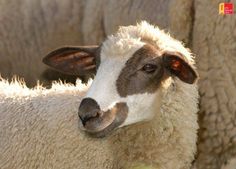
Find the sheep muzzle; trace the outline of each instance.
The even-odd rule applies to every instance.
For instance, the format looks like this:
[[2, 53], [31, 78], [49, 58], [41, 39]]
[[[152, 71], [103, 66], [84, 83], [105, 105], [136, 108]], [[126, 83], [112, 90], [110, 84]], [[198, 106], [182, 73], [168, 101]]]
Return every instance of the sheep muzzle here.
[[110, 109], [106, 111], [102, 111], [97, 103], [94, 99], [90, 98], [86, 98], [82, 100], [82, 101], [79, 108], [79, 113], [78, 113], [80, 120], [80, 128], [95, 137], [103, 137], [107, 135], [122, 124], [125, 120], [128, 114], [128, 108], [127, 104], [122, 102], [118, 103]]

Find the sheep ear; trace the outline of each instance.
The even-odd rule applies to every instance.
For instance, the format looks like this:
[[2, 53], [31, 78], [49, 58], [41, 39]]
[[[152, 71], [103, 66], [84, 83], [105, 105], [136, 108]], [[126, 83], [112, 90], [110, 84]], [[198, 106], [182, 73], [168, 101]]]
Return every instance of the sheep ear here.
[[98, 66], [100, 58], [99, 53], [100, 49], [99, 46], [85, 46], [81, 47], [79, 46], [77, 47], [63, 47], [55, 50], [51, 52], [43, 58], [43, 63], [44, 63], [54, 69], [63, 73], [71, 75], [82, 76], [91, 76], [96, 73], [96, 67]]
[[177, 53], [165, 53], [163, 56], [163, 60], [164, 66], [170, 73], [176, 76], [181, 80], [186, 83], [192, 84], [195, 83], [198, 77], [198, 75], [194, 68], [188, 63], [184, 60], [181, 54]]

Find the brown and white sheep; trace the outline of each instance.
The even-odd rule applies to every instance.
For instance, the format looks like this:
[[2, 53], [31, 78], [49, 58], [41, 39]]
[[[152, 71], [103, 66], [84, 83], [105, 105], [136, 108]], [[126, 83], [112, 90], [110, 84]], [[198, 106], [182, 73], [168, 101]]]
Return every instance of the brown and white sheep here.
[[[85, 74], [92, 71], [96, 72], [96, 76], [87, 92], [79, 91], [81, 87], [76, 87], [60, 85], [55, 86], [50, 89], [44, 89], [40, 87], [31, 90], [19, 84], [9, 84], [3, 80], [0, 83], [0, 114], [1, 120], [0, 129], [0, 168], [7, 168], [79, 168], [83, 169], [90, 168], [129, 168], [139, 166], [161, 169], [189, 169], [196, 150], [197, 128], [198, 94], [196, 84], [197, 74], [194, 67], [194, 62], [191, 54], [182, 44], [152, 25], [143, 22], [135, 26], [121, 27], [117, 33], [109, 37], [101, 46], [85, 47], [67, 47], [56, 50], [45, 57], [44, 62], [56, 69], [69, 73], [79, 71]], [[76, 115], [79, 106], [79, 119]], [[80, 127], [85, 133], [78, 129], [78, 121]], [[96, 137], [107, 136], [104, 138], [91, 138]]]
[[[236, 134], [235, 127], [235, 91], [235, 63], [234, 59], [235, 53], [235, 19], [236, 15], [226, 16], [218, 15], [218, 5], [221, 1], [203, 2], [199, 0], [180, 0], [182, 1], [167, 0], [163, 1], [159, 0], [145, 2], [140, 0], [136, 0], [134, 4], [132, 0], [122, 1], [98, 1], [88, 0], [82, 2], [66, 1], [67, 2], [58, 1], [36, 0], [15, 2], [7, 0], [0, 2], [1, 13], [0, 17], [3, 24], [0, 25], [1, 48], [0, 51], [0, 71], [6, 76], [16, 74], [26, 77], [27, 82], [37, 79], [46, 68], [40, 64], [40, 57], [47, 51], [63, 43], [72, 44], [97, 42], [101, 42], [107, 35], [114, 32], [119, 25], [128, 25], [134, 23], [138, 20], [145, 19], [154, 24], [158, 24], [162, 28], [166, 28], [179, 39], [190, 45], [194, 52], [198, 57], [196, 58], [201, 77], [199, 82], [201, 98], [200, 125], [198, 152], [196, 163], [199, 169], [204, 168], [220, 168], [236, 156], [235, 150], [236, 146], [235, 139]], [[27, 42], [32, 42], [39, 45], [28, 47]], [[18, 27], [23, 27], [23, 33], [18, 33]], [[45, 15], [47, 19], [44, 23], [40, 18]], [[63, 27], [57, 26], [60, 23], [66, 23]], [[68, 25], [69, 16], [73, 16], [71, 21]], [[57, 14], [58, 18], [53, 18], [54, 14]], [[83, 18], [82, 21], [76, 17]], [[38, 31], [38, 27], [43, 28]], [[68, 10], [60, 10], [64, 8]], [[26, 32], [30, 32], [29, 36]], [[217, 79], [221, 76], [221, 80]], [[30, 36], [33, 34], [37, 36]]]

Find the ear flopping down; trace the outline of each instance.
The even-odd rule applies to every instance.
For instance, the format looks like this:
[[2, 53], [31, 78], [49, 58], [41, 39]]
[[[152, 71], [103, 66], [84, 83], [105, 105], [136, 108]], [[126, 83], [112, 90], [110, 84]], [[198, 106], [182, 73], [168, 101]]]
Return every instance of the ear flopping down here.
[[[108, 54], [103, 52], [100, 46], [70, 47], [63, 47], [48, 54], [43, 60], [43, 62], [58, 71], [68, 74], [79, 75], [77, 76], [88, 75], [92, 78], [94, 73], [96, 75], [93, 82], [86, 96], [81, 102], [79, 109], [79, 122], [82, 129], [94, 136], [97, 137], [105, 136], [115, 129], [119, 127], [151, 119], [159, 108], [156, 102], [161, 103], [161, 85], [169, 77], [178, 78], [185, 83], [192, 84], [196, 82], [198, 75], [194, 68], [185, 58], [182, 53], [162, 50], [161, 51], [152, 44], [141, 42], [125, 54], [126, 56], [113, 57]], [[116, 49], [108, 49], [112, 50]]]

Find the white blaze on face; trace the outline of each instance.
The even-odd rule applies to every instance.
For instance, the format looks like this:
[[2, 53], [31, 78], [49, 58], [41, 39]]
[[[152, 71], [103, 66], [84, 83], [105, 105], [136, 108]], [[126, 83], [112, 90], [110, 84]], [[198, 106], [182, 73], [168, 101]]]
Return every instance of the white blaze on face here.
[[155, 114], [154, 114], [156, 109], [157, 111], [160, 105], [160, 100], [156, 100], [157, 98], [161, 98], [159, 97], [158, 97], [160, 93], [159, 92], [155, 92], [155, 93], [134, 94], [134, 95], [127, 96], [127, 98], [125, 98], [125, 102], [126, 102], [129, 108], [128, 116], [127, 117], [125, 121], [120, 127], [139, 122], [143, 121], [147, 121], [153, 118]]
[[[105, 51], [102, 49], [100, 57], [101, 57], [101, 62], [97, 71], [97, 73], [90, 88], [87, 93], [86, 98], [93, 98], [97, 102], [100, 107], [102, 111], [106, 111], [112, 108], [116, 103], [123, 102], [127, 104], [129, 110], [128, 115], [125, 121], [122, 125], [123, 126], [135, 123], [140, 121], [144, 121], [148, 120], [153, 117], [153, 113], [154, 103], [157, 93], [149, 93], [128, 95], [127, 97], [121, 97], [118, 92], [116, 83], [118, 78], [128, 59], [130, 59], [134, 53], [142, 47], [143, 47], [144, 43], [138, 40], [133, 42], [132, 46], [125, 52], [123, 51], [119, 56], [119, 52], [109, 51], [107, 53], [107, 48]], [[108, 50], [116, 50], [116, 48], [111, 48]], [[117, 56], [112, 56], [113, 53]]]

